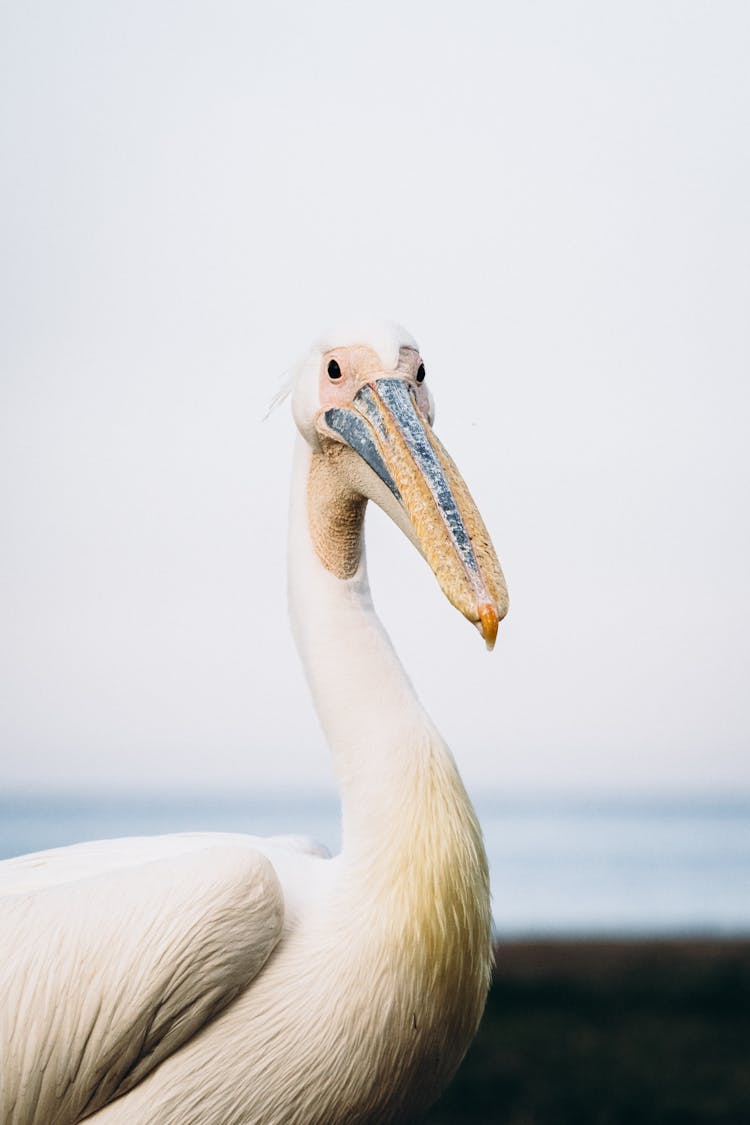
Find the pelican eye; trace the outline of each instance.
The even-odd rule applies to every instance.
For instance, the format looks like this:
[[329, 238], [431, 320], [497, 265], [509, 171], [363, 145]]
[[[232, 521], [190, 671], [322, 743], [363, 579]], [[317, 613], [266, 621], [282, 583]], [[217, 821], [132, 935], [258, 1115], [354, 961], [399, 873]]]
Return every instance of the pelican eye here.
[[337, 380], [341, 378], [342, 373], [339, 365], [336, 360], [331, 360], [328, 365], [327, 372], [330, 379]]
[[424, 381], [426, 373], [424, 364], [420, 362], [416, 375], [416, 381], [421, 384]]

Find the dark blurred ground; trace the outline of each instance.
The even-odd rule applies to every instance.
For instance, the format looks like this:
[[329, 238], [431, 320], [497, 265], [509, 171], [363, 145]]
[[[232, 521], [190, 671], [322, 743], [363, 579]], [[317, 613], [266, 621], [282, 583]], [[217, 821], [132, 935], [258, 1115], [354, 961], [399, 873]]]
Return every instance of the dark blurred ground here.
[[431, 1125], [695, 1125], [750, 1125], [750, 940], [696, 940], [508, 942], [498, 946], [496, 976], [479, 1034], [453, 1084], [425, 1121]]

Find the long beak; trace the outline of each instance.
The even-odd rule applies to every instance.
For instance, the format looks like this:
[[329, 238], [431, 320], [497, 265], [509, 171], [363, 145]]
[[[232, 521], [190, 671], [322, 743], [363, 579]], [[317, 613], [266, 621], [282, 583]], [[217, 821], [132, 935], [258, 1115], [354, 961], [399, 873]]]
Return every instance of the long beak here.
[[328, 428], [361, 456], [388, 489], [385, 504], [377, 494], [372, 497], [392, 515], [393, 500], [407, 514], [416, 544], [431, 567], [449, 601], [480, 630], [489, 649], [494, 646], [499, 622], [508, 610], [508, 594], [502, 571], [483, 521], [458, 470], [415, 403], [405, 379], [382, 377], [363, 385], [347, 408], [331, 408], [323, 415]]

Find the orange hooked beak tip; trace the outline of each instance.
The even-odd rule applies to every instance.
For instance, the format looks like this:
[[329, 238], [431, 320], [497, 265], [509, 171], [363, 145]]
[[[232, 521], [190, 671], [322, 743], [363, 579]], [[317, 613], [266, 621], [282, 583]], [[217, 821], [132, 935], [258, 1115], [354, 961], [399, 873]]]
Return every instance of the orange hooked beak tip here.
[[498, 630], [499, 620], [496, 607], [490, 603], [486, 603], [478, 607], [478, 612], [482, 635], [485, 641], [488, 651], [492, 651], [494, 647]]

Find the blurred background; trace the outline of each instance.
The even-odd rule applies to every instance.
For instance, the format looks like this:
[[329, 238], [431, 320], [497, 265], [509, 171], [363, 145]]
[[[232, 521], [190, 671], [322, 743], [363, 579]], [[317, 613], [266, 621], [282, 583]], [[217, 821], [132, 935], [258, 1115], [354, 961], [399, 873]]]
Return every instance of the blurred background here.
[[94, 837], [200, 828], [308, 832], [337, 847], [336, 783], [289, 635], [285, 609], [285, 524], [293, 429], [285, 406], [264, 417], [285, 372], [330, 323], [369, 314], [401, 320], [420, 342], [437, 407], [436, 429], [465, 475], [494, 538], [511, 590], [511, 610], [492, 658], [444, 600], [423, 561], [378, 511], [368, 514], [368, 555], [375, 603], [427, 707], [453, 748], [484, 825], [492, 871], [499, 972], [479, 1042], [434, 1120], [528, 1123], [750, 1120], [750, 1085], [735, 1045], [748, 1040], [750, 900], [748, 385], [750, 374], [750, 8], [742, 1], [651, 3], [330, 3], [9, 2], [0, 5], [0, 528], [0, 857]]

